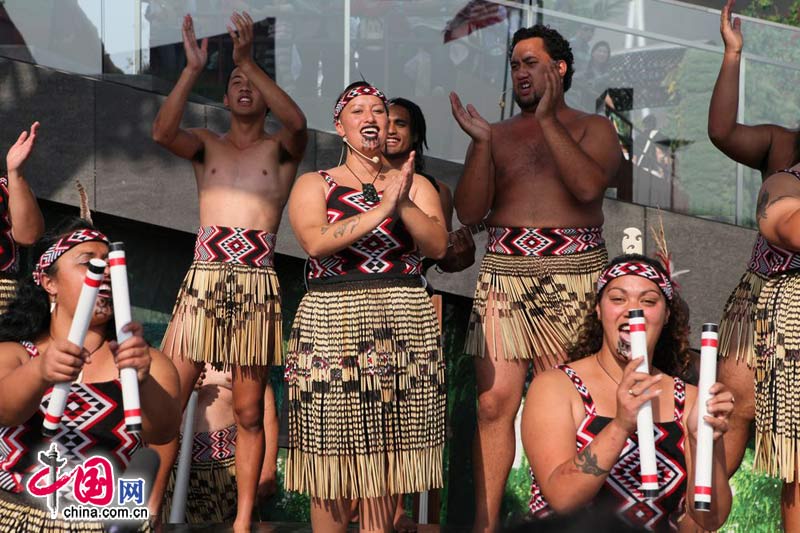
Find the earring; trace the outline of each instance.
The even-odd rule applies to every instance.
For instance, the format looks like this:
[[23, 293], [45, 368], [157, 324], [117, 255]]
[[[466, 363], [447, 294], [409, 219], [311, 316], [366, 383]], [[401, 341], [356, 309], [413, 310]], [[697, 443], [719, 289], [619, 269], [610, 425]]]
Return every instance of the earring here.
[[55, 311], [57, 304], [55, 298], [53, 298], [50, 303], [50, 312], [52, 315]]

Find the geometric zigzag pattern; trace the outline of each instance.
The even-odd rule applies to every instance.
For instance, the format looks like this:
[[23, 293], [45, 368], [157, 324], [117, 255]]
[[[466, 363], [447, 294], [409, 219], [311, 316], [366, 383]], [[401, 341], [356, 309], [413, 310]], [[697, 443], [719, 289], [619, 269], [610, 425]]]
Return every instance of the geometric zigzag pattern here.
[[234, 423], [230, 426], [217, 431], [207, 432], [198, 432], [194, 434], [192, 450], [192, 461], [195, 463], [204, 463], [214, 461], [220, 461], [235, 456], [237, 428]]
[[276, 240], [276, 234], [258, 230], [231, 227], [215, 226], [201, 226], [197, 233], [194, 257], [194, 261], [212, 262], [237, 263], [254, 267], [272, 267]]
[[[95, 455], [102, 454], [112, 461], [118, 473], [127, 466], [134, 451], [142, 446], [141, 437], [126, 432], [122, 410], [122, 393], [120, 381], [116, 380], [93, 384], [73, 383], [68, 394], [64, 415], [56, 435], [48, 441], [41, 434], [42, 421], [53, 389], [48, 389], [42, 399], [39, 408], [29, 420], [17, 427], [0, 427], [0, 488], [14, 492], [22, 491], [22, 478], [41, 466], [38, 461], [38, 452], [47, 448], [52, 441], [56, 444], [60, 453], [67, 461], [65, 468], [71, 468]], [[33, 357], [38, 356], [38, 352], [32, 343], [22, 343]]]
[[748, 267], [749, 270], [769, 277], [778, 274], [791, 270], [800, 269], [800, 254], [780, 248], [771, 244], [759, 233], [757, 239], [754, 245], [750, 261]]
[[617, 263], [607, 268], [602, 272], [597, 281], [597, 293], [600, 293], [607, 284], [612, 280], [619, 277], [627, 275], [634, 275], [642, 277], [656, 283], [666, 297], [671, 301], [673, 294], [673, 289], [672, 284], [668, 277], [652, 266], [644, 262], [632, 261]]
[[12, 236], [11, 229], [11, 222], [8, 207], [8, 181], [5, 175], [0, 178], [0, 272], [9, 273], [16, 273], [18, 269], [18, 247]]
[[602, 228], [598, 227], [580, 228], [537, 228], [515, 227], [489, 227], [487, 251], [498, 254], [532, 256], [552, 256], [567, 255], [586, 252], [603, 245]]
[[[659, 482], [659, 495], [654, 498], [645, 498], [640, 489], [640, 465], [638, 439], [635, 433], [628, 438], [618, 460], [612, 468], [595, 500], [609, 502], [622, 519], [633, 526], [653, 530], [662, 530], [677, 526], [676, 519], [682, 509], [687, 485], [687, 474], [685, 462], [684, 431], [682, 420], [685, 404], [685, 383], [675, 376], [674, 381], [674, 403], [673, 420], [665, 423], [655, 423], [656, 458]], [[565, 372], [572, 382], [582, 399], [586, 416], [579, 426], [576, 436], [576, 447], [579, 452], [589, 444], [612, 419], [597, 415], [594, 402], [587, 388], [574, 370], [567, 365], [558, 365], [559, 369]], [[531, 473], [532, 480], [529, 507], [533, 516], [541, 518], [551, 515], [552, 511], [544, 498], [539, 486]]]
[[[391, 217], [386, 219], [369, 233], [341, 251], [322, 258], [310, 258], [308, 279], [322, 279], [351, 274], [394, 274], [421, 275], [421, 260], [412, 238], [399, 217]], [[366, 201], [362, 192], [349, 187], [338, 185], [328, 173], [319, 171], [329, 185], [327, 197], [327, 218], [329, 225], [341, 219], [364, 213], [374, 208], [375, 204]]]

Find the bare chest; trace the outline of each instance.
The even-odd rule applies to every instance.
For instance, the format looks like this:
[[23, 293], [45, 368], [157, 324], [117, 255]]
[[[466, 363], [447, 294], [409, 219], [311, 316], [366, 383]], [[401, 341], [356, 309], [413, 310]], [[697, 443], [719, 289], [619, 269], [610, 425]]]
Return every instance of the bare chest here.
[[202, 163], [197, 170], [198, 183], [201, 188], [239, 188], [253, 192], [268, 192], [283, 188], [288, 185], [281, 183], [280, 173], [279, 150], [277, 142], [266, 140], [254, 146], [242, 150], [225, 143], [208, 143], [203, 165]]

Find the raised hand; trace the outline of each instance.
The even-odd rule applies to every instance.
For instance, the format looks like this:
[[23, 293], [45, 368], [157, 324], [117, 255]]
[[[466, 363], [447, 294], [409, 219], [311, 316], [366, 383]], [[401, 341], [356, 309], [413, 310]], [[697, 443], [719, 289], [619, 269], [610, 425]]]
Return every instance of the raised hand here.
[[199, 73], [206, 65], [208, 54], [208, 39], [204, 38], [199, 47], [198, 45], [193, 25], [193, 20], [191, 16], [187, 14], [184, 18], [182, 29], [182, 33], [184, 48], [187, 60], [187, 66], [186, 68]]
[[252, 61], [253, 55], [253, 28], [254, 22], [247, 12], [238, 13], [234, 12], [230, 20], [234, 26], [225, 25], [230, 35], [233, 42], [233, 60], [235, 65], [239, 66], [248, 61]]
[[[729, 419], [734, 407], [734, 397], [732, 393], [724, 384], [717, 382], [710, 387], [711, 397], [707, 402], [708, 414], [703, 419], [714, 429], [713, 438], [715, 441], [728, 431], [729, 427]], [[696, 439], [697, 431], [697, 414], [698, 406], [696, 401], [687, 419], [689, 434]]]
[[536, 107], [535, 116], [540, 121], [554, 116], [557, 106], [563, 97], [563, 83], [558, 68], [558, 62], [553, 61], [549, 64], [541, 64], [538, 73], [544, 79], [545, 90]]
[[415, 151], [411, 151], [408, 158], [399, 171], [391, 180], [383, 192], [381, 206], [388, 210], [385, 216], [389, 216], [406, 203], [411, 201], [409, 197], [410, 188], [413, 182], [414, 170], [414, 163]]
[[741, 18], [732, 18], [731, 12], [736, 0], [727, 0], [726, 4], [721, 11], [720, 26], [720, 32], [722, 36], [726, 52], [740, 53], [743, 47], [743, 36], [741, 30]]
[[120, 345], [115, 341], [109, 342], [109, 347], [114, 357], [115, 363], [119, 369], [130, 367], [136, 369], [139, 382], [143, 382], [149, 374], [151, 359], [149, 348], [143, 337], [143, 326], [135, 321], [123, 326], [123, 330], [133, 335]]
[[491, 140], [491, 126], [478, 112], [471, 104], [468, 104], [465, 109], [458, 96], [455, 92], [450, 92], [450, 98], [452, 113], [455, 119], [463, 131], [469, 135], [473, 140], [478, 142]]
[[637, 418], [640, 407], [646, 402], [658, 396], [662, 390], [658, 386], [664, 374], [653, 375], [637, 372], [636, 369], [643, 358], [639, 357], [631, 360], [626, 366], [616, 394], [617, 402], [615, 420], [631, 434], [637, 429]]
[[32, 124], [30, 132], [26, 131], [22, 132], [13, 146], [9, 150], [6, 157], [6, 167], [9, 173], [18, 171], [26, 161], [32, 151], [40, 124], [38, 121]]

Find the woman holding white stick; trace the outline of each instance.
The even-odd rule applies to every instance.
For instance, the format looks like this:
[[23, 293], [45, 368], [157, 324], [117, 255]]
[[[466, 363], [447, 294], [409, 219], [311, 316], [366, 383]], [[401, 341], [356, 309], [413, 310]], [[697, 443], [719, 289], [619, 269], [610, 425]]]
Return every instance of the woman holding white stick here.
[[[0, 318], [0, 531], [104, 531], [102, 521], [67, 521], [61, 514], [73, 495], [72, 484], [58, 492], [62, 501], [58, 515], [54, 519], [45, 505], [47, 499], [29, 497], [31, 476], [41, 468], [37, 454], [51, 442], [56, 444], [60, 458], [67, 461], [58, 474], [59, 478], [87, 460], [101, 455], [110, 460], [116, 474], [121, 474], [142, 442], [163, 443], [175, 437], [180, 419], [177, 372], [169, 359], [145, 343], [141, 325], [131, 321], [123, 329], [132, 336], [120, 343], [114, 340], [113, 316], [108, 268], [100, 284], [82, 349], [67, 339], [89, 263], [93, 260], [107, 260], [109, 252], [108, 238], [85, 220], [71, 220], [41, 239], [34, 247], [36, 260], [33, 276], [20, 282], [16, 296], [7, 313]], [[125, 431], [122, 395], [119, 373], [121, 368], [135, 368], [141, 393], [142, 423], [141, 437]], [[71, 383], [65, 411], [53, 439], [48, 443], [41, 434], [42, 417], [55, 383]]]
[[[534, 475], [530, 508], [534, 517], [567, 513], [590, 505], [610, 507], [632, 525], [655, 531], [674, 530], [687, 510], [699, 525], [712, 531], [723, 524], [730, 510], [731, 494], [720, 436], [726, 432], [734, 398], [722, 383], [712, 385], [706, 421], [714, 427], [713, 488], [711, 511], [696, 513], [693, 498], [693, 461], [697, 430], [697, 389], [680, 378], [690, 364], [688, 316], [675, 292], [666, 270], [656, 261], [641, 255], [625, 255], [612, 260], [598, 279], [595, 309], [587, 316], [576, 343], [568, 351], [571, 362], [536, 376], [529, 389], [522, 420], [522, 439]], [[652, 404], [657, 450], [658, 492], [655, 498], [645, 498], [641, 491], [639, 451], [636, 431], [638, 409], [649, 400]], [[650, 374], [636, 372], [641, 360], [631, 358], [629, 312], [632, 308], [644, 311]]]

